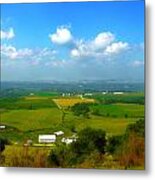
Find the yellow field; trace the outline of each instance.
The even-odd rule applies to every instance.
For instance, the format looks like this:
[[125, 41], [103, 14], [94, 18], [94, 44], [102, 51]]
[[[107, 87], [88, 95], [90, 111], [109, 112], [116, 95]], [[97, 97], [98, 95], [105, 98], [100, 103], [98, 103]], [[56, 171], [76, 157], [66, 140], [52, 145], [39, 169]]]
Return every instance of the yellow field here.
[[53, 100], [57, 105], [59, 108], [63, 107], [72, 106], [78, 103], [93, 103], [96, 101], [94, 99], [82, 98], [84, 99], [78, 98], [62, 98], [58, 99], [53, 99]]

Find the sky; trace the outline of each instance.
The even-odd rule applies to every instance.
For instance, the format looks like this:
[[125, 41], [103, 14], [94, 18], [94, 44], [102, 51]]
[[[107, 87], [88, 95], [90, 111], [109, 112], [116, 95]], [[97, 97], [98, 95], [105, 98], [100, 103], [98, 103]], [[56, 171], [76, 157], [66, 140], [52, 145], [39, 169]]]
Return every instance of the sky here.
[[0, 38], [1, 42], [1, 81], [50, 81], [55, 80], [62, 81], [97, 80], [106, 80], [111, 79], [133, 81], [144, 81], [144, 2], [139, 0], [138, 1], [110, 2], [102, 2], [46, 3], [18, 4], [1, 4], [1, 34]]

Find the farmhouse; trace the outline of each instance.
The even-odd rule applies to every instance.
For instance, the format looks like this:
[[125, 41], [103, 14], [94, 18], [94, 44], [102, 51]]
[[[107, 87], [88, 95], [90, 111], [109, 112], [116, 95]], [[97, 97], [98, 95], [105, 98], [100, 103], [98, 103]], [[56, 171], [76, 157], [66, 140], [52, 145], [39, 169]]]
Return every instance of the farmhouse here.
[[64, 132], [62, 131], [58, 131], [53, 133], [57, 136], [65, 135], [64, 134]]
[[56, 135], [39, 135], [39, 140], [38, 138], [39, 143], [54, 143], [56, 140]]

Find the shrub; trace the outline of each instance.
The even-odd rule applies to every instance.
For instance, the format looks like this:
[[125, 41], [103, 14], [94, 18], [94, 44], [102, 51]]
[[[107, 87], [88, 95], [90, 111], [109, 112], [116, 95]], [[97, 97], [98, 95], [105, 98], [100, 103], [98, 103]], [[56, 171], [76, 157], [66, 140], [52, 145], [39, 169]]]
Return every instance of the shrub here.
[[144, 167], [144, 155], [145, 151], [144, 144], [144, 138], [142, 137], [137, 136], [137, 134], [133, 133], [131, 133], [128, 138], [128, 140], [124, 141], [118, 152], [118, 153], [117, 157], [119, 161], [121, 166], [124, 166], [125, 169], [134, 167], [138, 167], [139, 166]]
[[121, 136], [113, 136], [108, 139], [107, 149], [106, 147], [107, 152], [108, 152], [113, 154], [119, 147], [122, 143], [123, 141], [123, 136], [119, 135]]
[[73, 152], [74, 152], [79, 155], [83, 154], [87, 154], [88, 152], [88, 154], [94, 151], [95, 150], [96, 150], [100, 153], [105, 153], [105, 144], [106, 146], [105, 132], [102, 130], [98, 129], [98, 130], [90, 128], [86, 128], [82, 130], [78, 135], [78, 137], [77, 141], [72, 144], [72, 148]]

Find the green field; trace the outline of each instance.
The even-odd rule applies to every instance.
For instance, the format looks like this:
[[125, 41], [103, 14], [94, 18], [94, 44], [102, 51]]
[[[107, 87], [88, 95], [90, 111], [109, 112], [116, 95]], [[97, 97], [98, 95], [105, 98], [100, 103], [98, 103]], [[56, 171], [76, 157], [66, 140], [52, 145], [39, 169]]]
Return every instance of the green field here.
[[[132, 93], [128, 93], [120, 96], [112, 95], [107, 95], [106, 98], [112, 99], [116, 98], [118, 101], [117, 103], [105, 104], [100, 102], [93, 104], [89, 104], [90, 110], [90, 118], [88, 119], [81, 116], [76, 116], [69, 110], [65, 110], [66, 112], [65, 118], [62, 123], [62, 111], [56, 105], [50, 95], [58, 95], [55, 93], [50, 93], [41, 92], [43, 93], [32, 96], [28, 96], [14, 100], [13, 99], [1, 100], [1, 109], [3, 113], [1, 113], [1, 124], [6, 125], [6, 129], [1, 131], [0, 136], [9, 138], [11, 141], [22, 142], [26, 141], [26, 139], [33, 139], [37, 143], [39, 134], [51, 134], [52, 132], [61, 130], [64, 131], [66, 136], [71, 136], [74, 132], [78, 132], [84, 128], [89, 127], [96, 128], [100, 128], [104, 130], [109, 134], [123, 134], [128, 124], [133, 123], [139, 119], [144, 117], [144, 105], [137, 103], [120, 103], [120, 97], [122, 102], [124, 97], [126, 101], [126, 99], [135, 101], [135, 97], [141, 98], [144, 95], [140, 93]], [[105, 95], [94, 94], [96, 95], [93, 96], [97, 101], [99, 96], [101, 99], [105, 100]], [[69, 99], [75, 99], [74, 96]]]
[[56, 107], [56, 105], [53, 101], [51, 97], [47, 96], [46, 97], [42, 96], [29, 96], [22, 98], [15, 98], [17, 99], [12, 98], [8, 99], [4, 98], [6, 99], [1, 99], [0, 102], [0, 109], [7, 110], [17, 110], [26, 109], [30, 110], [44, 108], [49, 108]]
[[97, 105], [92, 105], [91, 107], [92, 111], [96, 111], [100, 114], [99, 115], [103, 116], [120, 117], [124, 117], [129, 118], [127, 117], [134, 118], [138, 118], [140, 117], [144, 118], [144, 105], [134, 104], [120, 103], [116, 103], [118, 104]]

